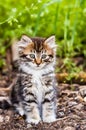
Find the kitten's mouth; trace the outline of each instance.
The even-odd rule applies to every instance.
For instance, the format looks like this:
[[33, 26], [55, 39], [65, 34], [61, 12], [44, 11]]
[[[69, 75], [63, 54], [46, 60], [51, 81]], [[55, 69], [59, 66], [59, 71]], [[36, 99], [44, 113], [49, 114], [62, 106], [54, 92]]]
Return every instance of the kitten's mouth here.
[[36, 65], [36, 69], [41, 69], [44, 68], [40, 65]]
[[40, 65], [37, 65], [37, 67], [40, 67]]
[[38, 69], [42, 69], [40, 68], [42, 67], [37, 65], [36, 68]]

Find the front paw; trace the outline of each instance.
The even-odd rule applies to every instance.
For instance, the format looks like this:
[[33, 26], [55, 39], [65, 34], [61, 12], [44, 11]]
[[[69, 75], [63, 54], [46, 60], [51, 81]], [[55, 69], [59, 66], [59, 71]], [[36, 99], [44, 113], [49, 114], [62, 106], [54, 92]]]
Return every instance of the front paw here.
[[27, 123], [32, 124], [37, 124], [42, 120], [38, 119], [28, 119], [27, 117], [26, 121]]
[[47, 116], [49, 117], [46, 116], [43, 120], [43, 122], [50, 123], [56, 121], [56, 117], [52, 116]]

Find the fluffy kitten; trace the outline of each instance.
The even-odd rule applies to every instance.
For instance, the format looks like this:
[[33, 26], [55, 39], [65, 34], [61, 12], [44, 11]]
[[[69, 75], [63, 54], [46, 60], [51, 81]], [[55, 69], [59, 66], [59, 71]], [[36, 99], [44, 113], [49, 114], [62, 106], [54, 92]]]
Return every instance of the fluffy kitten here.
[[24, 115], [26, 116], [26, 120], [28, 123], [32, 123], [36, 124], [40, 122], [41, 120], [44, 122], [52, 122], [56, 120], [56, 91], [55, 86], [56, 84], [54, 71], [55, 61], [55, 53], [56, 51], [55, 38], [56, 37], [52, 36], [46, 39], [42, 38], [29, 38], [28, 36], [24, 35], [23, 35], [21, 39], [18, 43], [19, 59], [19, 69], [17, 81], [13, 87], [12, 90], [11, 97], [11, 101], [13, 105], [19, 113], [19, 114], [23, 116]]

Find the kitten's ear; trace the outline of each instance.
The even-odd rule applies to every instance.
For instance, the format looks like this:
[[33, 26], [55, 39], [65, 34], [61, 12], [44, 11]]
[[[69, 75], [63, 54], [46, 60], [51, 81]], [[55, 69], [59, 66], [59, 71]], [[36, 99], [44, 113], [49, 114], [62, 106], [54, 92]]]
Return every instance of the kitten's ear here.
[[49, 37], [49, 38], [45, 40], [45, 43], [48, 44], [52, 49], [55, 45], [55, 36], [53, 36]]
[[32, 44], [32, 40], [28, 37], [29, 36], [23, 35], [18, 43], [19, 54], [20, 53], [22, 53], [23, 49], [27, 47], [31, 42]]
[[18, 46], [21, 47], [27, 47], [31, 42], [32, 44], [32, 40], [28, 37], [29, 36], [23, 35], [18, 43]]
[[57, 46], [55, 42], [55, 36], [54, 35], [45, 40], [45, 43], [49, 45], [54, 51], [56, 51]]

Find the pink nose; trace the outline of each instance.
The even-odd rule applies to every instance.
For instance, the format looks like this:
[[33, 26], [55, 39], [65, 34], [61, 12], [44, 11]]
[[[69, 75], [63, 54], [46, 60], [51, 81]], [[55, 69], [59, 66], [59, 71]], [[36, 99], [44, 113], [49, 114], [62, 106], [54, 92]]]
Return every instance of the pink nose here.
[[39, 66], [41, 64], [39, 63], [35, 63]]
[[38, 67], [41, 63], [41, 60], [40, 59], [36, 59], [36, 63]]

